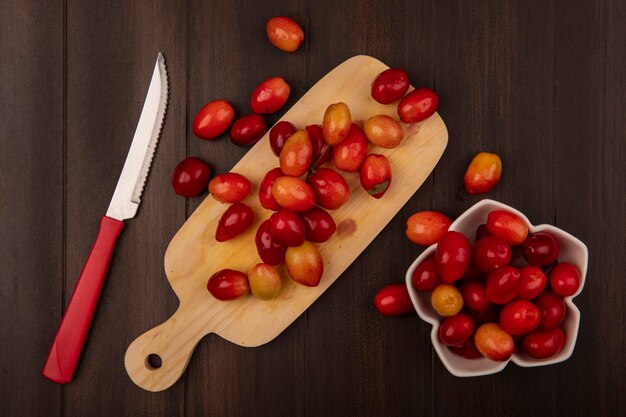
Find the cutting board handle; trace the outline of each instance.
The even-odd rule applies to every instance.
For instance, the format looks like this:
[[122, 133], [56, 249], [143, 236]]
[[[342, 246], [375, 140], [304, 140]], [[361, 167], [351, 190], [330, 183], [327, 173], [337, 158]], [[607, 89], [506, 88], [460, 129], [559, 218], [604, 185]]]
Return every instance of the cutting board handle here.
[[191, 310], [186, 311], [185, 304], [181, 304], [177, 310], [168, 320], [146, 332], [134, 340], [127, 349], [125, 356], [125, 365], [127, 372], [134, 383], [146, 390], [154, 392], [165, 390], [174, 384], [184, 372], [196, 346], [203, 337], [210, 332], [198, 325], [201, 321], [195, 316]]

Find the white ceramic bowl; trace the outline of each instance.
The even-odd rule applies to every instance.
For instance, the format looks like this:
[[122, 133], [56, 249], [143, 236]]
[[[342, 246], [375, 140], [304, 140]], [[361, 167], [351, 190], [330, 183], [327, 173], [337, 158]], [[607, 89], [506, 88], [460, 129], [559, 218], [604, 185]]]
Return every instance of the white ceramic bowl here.
[[[486, 199], [477, 203], [462, 214], [451, 224], [450, 229], [465, 234], [473, 245], [476, 228], [481, 224], [486, 223], [488, 213], [494, 210], [506, 210], [514, 213], [521, 217], [529, 226], [530, 233], [545, 231], [554, 235], [560, 243], [560, 252], [558, 260], [570, 262], [577, 267], [581, 275], [580, 287], [574, 295], [565, 298], [567, 310], [565, 318], [561, 325], [565, 333], [565, 343], [563, 349], [556, 355], [550, 358], [542, 360], [534, 359], [523, 353], [516, 350], [509, 360], [501, 362], [493, 361], [485, 358], [475, 359], [467, 359], [455, 354], [439, 341], [438, 336], [439, 323], [442, 319], [431, 306], [430, 298], [431, 292], [419, 292], [414, 289], [411, 281], [413, 273], [417, 267], [422, 261], [435, 252], [436, 244], [429, 247], [415, 260], [406, 273], [406, 283], [414, 308], [422, 319], [432, 325], [431, 338], [433, 346], [439, 357], [449, 372], [458, 377], [466, 377], [492, 374], [501, 371], [511, 361], [522, 367], [529, 367], [549, 365], [564, 361], [570, 357], [574, 349], [578, 332], [580, 317], [580, 312], [572, 300], [582, 291], [585, 282], [588, 260], [588, 253], [587, 248], [581, 241], [569, 234], [551, 225], [532, 225], [522, 213], [507, 205], [491, 200]], [[523, 265], [523, 259], [512, 259], [512, 264]]]

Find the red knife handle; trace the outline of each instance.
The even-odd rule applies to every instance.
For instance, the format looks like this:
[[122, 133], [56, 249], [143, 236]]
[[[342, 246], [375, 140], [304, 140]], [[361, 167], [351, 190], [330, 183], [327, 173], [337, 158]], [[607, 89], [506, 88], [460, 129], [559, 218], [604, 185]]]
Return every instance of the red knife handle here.
[[123, 222], [104, 216], [102, 219], [97, 237], [78, 280], [49, 353], [42, 372], [43, 376], [52, 381], [63, 384], [71, 381], [81, 354], [98, 302], [116, 242], [124, 226]]

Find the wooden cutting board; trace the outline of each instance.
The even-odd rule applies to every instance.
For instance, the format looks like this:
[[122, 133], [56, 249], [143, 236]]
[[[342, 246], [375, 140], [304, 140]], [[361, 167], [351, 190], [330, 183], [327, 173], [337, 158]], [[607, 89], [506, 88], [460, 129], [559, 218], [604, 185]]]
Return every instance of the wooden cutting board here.
[[[319, 285], [313, 288], [302, 286], [291, 280], [282, 267], [283, 287], [279, 296], [271, 301], [262, 301], [250, 295], [234, 301], [218, 301], [206, 289], [208, 278], [219, 269], [230, 268], [246, 272], [254, 264], [260, 262], [254, 241], [257, 226], [272, 213], [261, 207], [257, 197], [258, 187], [264, 174], [279, 163], [270, 149], [268, 133], [248, 152], [232, 170], [246, 176], [253, 183], [253, 191], [244, 201], [257, 215], [254, 223], [245, 233], [230, 241], [219, 243], [214, 238], [217, 221], [228, 206], [218, 202], [209, 195], [176, 234], [167, 248], [164, 265], [167, 277], [181, 304], [171, 318], [140, 336], [129, 347], [125, 356], [125, 366], [130, 377], [139, 386], [150, 391], [161, 391], [175, 383], [183, 373], [197, 343], [207, 334], [214, 333], [238, 345], [252, 347], [267, 343], [276, 337], [311, 305], [344, 271], [381, 231], [416, 191], [435, 167], [447, 144], [448, 136], [446, 127], [439, 115], [435, 114], [419, 124], [403, 125], [405, 138], [401, 145], [391, 150], [371, 146], [369, 151], [386, 155], [392, 166], [392, 183], [386, 194], [379, 200], [374, 199], [361, 188], [357, 174], [342, 173], [350, 186], [351, 197], [348, 203], [332, 213], [338, 228], [330, 240], [318, 246], [324, 260], [324, 274]], [[300, 128], [313, 123], [321, 124], [326, 107], [332, 103], [342, 101], [348, 104], [355, 122], [362, 122], [375, 114], [387, 114], [397, 118], [396, 104], [382, 105], [371, 99], [370, 86], [375, 76], [389, 67], [370, 56], [355, 56], [335, 68], [310, 89], [281, 119], [290, 121]], [[150, 365], [148, 355], [159, 355], [162, 365], [157, 368]]]

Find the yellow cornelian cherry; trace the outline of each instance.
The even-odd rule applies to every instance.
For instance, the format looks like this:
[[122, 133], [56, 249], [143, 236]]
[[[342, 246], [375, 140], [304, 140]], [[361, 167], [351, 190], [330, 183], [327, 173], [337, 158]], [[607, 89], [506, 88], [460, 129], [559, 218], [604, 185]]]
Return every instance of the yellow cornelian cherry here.
[[502, 163], [500, 157], [494, 153], [480, 152], [472, 160], [466, 172], [464, 179], [465, 188], [469, 194], [483, 194], [489, 191], [499, 182], [502, 171]]
[[351, 113], [348, 106], [342, 102], [329, 105], [325, 112], [323, 120], [323, 135], [327, 143], [332, 146], [339, 144], [348, 134], [350, 130], [352, 122]]
[[431, 303], [433, 307], [439, 315], [446, 317], [455, 315], [460, 312], [463, 306], [463, 299], [461, 294], [457, 288], [453, 285], [447, 284], [439, 284], [433, 291], [431, 297]]

